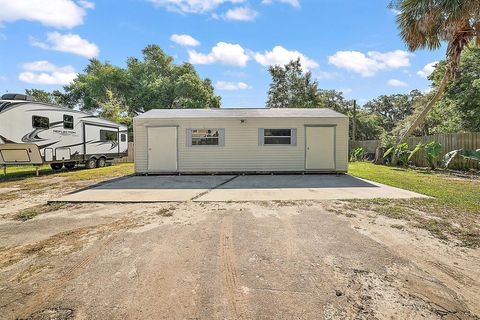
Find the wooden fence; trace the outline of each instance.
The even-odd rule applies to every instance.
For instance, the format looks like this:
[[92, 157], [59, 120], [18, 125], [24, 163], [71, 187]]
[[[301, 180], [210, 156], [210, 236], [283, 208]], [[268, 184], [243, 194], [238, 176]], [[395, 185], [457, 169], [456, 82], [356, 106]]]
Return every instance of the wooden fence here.
[[[425, 144], [432, 141], [439, 142], [443, 147], [443, 151], [442, 156], [450, 151], [459, 149], [468, 150], [475, 150], [480, 149], [480, 132], [474, 133], [439, 134], [427, 136], [417, 137], [411, 137], [406, 140], [411, 150], [419, 143]], [[358, 147], [363, 147], [368, 153], [374, 153], [376, 148], [381, 145], [381, 140], [368, 140], [366, 141], [360, 141], [350, 142], [350, 151]], [[459, 156], [452, 161], [451, 168], [460, 169], [480, 169], [480, 165], [479, 161], [465, 160]], [[422, 150], [413, 157], [412, 162], [417, 166], [428, 166], [428, 162], [426, 160], [424, 151]]]
[[117, 163], [127, 163], [134, 162], [134, 142], [128, 142], [128, 156], [120, 159], [116, 159], [112, 162]]

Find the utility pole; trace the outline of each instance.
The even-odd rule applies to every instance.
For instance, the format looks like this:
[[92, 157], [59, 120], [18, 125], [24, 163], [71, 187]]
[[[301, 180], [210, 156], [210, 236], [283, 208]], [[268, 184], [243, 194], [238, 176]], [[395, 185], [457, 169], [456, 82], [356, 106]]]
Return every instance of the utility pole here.
[[353, 100], [353, 116], [352, 133], [352, 141], [355, 142], [356, 140], [356, 100]]

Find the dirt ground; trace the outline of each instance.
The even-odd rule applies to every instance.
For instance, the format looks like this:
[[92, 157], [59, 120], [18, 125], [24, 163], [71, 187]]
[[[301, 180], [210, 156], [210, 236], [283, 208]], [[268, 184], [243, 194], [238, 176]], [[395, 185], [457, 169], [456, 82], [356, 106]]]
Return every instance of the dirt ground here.
[[[480, 249], [466, 248], [434, 237], [427, 231], [411, 227], [399, 221], [336, 201], [215, 203], [195, 202], [152, 204], [85, 204], [45, 206], [45, 200], [97, 181], [86, 181], [68, 188], [52, 188], [51, 178], [46, 188], [25, 190], [22, 186], [0, 195], [0, 318], [11, 319], [315, 319], [417, 319], [480, 319]], [[24, 220], [18, 219], [18, 213], [33, 205], [46, 212]]]

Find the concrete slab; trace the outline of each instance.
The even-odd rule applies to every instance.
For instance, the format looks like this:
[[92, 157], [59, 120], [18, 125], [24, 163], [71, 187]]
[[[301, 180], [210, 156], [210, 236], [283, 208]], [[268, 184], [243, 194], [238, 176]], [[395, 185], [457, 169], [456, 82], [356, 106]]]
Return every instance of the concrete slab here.
[[188, 201], [235, 177], [226, 175], [217, 175], [215, 176], [139, 176], [131, 177], [102, 184], [64, 196], [50, 202], [94, 203], [136, 203]]
[[389, 198], [396, 199], [405, 198], [428, 197], [417, 193], [346, 175], [335, 175], [319, 174], [317, 175], [258, 175], [234, 176], [230, 175], [200, 176], [136, 176], [110, 182], [67, 195], [51, 202], [78, 202], [82, 203], [97, 202], [130, 203], [204, 201], [230, 201], [313, 200]]
[[409, 198], [421, 198], [427, 196], [413, 192], [358, 178], [347, 175], [278, 175], [240, 176], [225, 184], [195, 199], [195, 201], [257, 201], [280, 200], [288, 201], [301, 200], [357, 199], [388, 198], [396, 199]]

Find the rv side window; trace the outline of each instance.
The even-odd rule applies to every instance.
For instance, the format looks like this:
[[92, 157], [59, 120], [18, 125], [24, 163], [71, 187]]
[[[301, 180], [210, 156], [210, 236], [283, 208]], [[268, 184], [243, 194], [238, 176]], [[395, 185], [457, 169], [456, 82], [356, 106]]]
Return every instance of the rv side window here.
[[73, 129], [74, 127], [74, 120], [73, 116], [69, 115], [63, 115], [63, 125], [64, 129]]
[[121, 134], [121, 142], [126, 142], [126, 134]]
[[116, 141], [118, 140], [117, 133], [118, 132], [106, 130], [100, 130], [100, 140], [101, 142]]
[[36, 128], [49, 129], [49, 118], [45, 117], [37, 116], [33, 116], [32, 119], [32, 124], [33, 128]]

